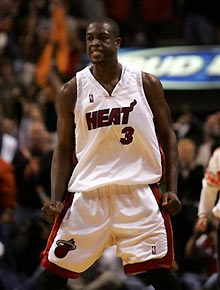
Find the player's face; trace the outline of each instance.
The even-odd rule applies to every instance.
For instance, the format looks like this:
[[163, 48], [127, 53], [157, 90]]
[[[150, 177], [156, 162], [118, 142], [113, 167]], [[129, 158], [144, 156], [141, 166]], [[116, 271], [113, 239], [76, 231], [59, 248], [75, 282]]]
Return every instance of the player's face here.
[[117, 57], [117, 50], [120, 46], [120, 39], [119, 37], [115, 37], [112, 31], [111, 26], [107, 23], [93, 23], [88, 26], [86, 34], [86, 41], [87, 53], [89, 57], [91, 62], [95, 64], [101, 63], [105, 63], [112, 60]]

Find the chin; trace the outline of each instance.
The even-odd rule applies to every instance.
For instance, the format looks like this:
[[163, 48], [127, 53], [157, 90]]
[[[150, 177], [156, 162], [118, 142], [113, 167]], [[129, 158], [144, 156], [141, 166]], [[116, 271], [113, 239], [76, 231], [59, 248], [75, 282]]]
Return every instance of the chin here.
[[99, 64], [104, 63], [104, 60], [102, 59], [92, 58], [90, 59], [91, 63], [95, 64]]

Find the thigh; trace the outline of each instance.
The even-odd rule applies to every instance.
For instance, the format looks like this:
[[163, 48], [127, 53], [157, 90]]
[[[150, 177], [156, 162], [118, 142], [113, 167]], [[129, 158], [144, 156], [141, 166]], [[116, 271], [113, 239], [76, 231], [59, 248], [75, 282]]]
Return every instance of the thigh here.
[[121, 257], [125, 266], [125, 271], [128, 272], [145, 271], [152, 268], [169, 267], [173, 260], [172, 236], [171, 225], [168, 213], [163, 209], [161, 207], [161, 195], [158, 186], [154, 186], [154, 190], [151, 186], [144, 185], [142, 186], [132, 186], [122, 189], [116, 198], [115, 205], [116, 209], [113, 222], [117, 245], [117, 255]]
[[75, 194], [71, 205], [66, 212], [57, 230], [55, 225], [54, 231], [56, 231], [48, 251], [48, 261], [56, 265], [73, 272], [80, 273], [84, 271], [92, 265], [101, 255], [105, 247], [111, 243], [110, 234], [110, 222], [108, 201], [108, 197], [104, 195], [100, 196], [97, 192], [89, 192], [85, 193], [77, 193]]

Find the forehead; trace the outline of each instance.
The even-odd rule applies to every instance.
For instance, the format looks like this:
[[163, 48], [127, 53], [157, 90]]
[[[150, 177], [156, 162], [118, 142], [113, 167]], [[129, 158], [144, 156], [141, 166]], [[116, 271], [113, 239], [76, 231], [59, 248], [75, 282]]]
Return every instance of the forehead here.
[[103, 33], [112, 34], [112, 28], [110, 24], [108, 23], [91, 23], [87, 28], [86, 34], [87, 32], [87, 34], [98, 33]]

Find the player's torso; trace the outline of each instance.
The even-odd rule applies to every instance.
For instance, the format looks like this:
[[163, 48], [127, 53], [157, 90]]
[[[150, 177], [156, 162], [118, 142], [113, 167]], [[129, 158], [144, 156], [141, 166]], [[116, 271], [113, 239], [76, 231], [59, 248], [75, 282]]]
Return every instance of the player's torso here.
[[142, 169], [146, 169], [150, 172], [152, 167], [155, 168], [156, 175], [160, 175], [161, 171], [160, 156], [159, 149], [154, 126], [152, 113], [147, 101], [143, 90], [141, 72], [123, 66], [121, 78], [110, 95], [106, 90], [93, 76], [88, 67], [77, 74], [77, 100], [75, 108], [76, 138], [76, 154], [79, 162], [76, 169], [78, 172], [77, 178], [82, 178], [81, 173], [85, 179], [85, 174], [95, 177], [94, 172], [89, 172], [96, 170], [99, 181], [102, 184], [108, 183], [109, 176], [117, 183], [129, 183], [129, 178], [133, 179], [132, 184], [142, 182], [142, 177], [138, 178], [138, 172]]

